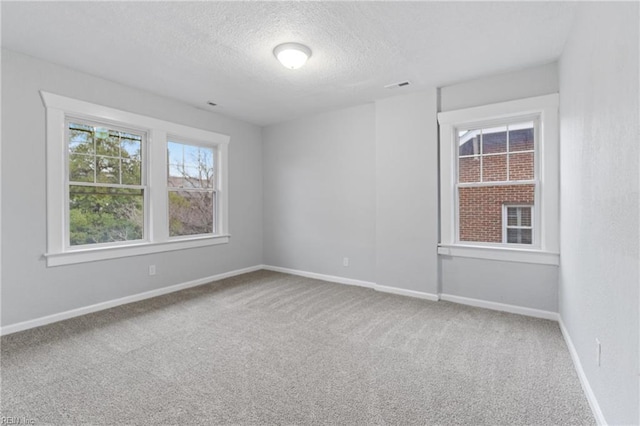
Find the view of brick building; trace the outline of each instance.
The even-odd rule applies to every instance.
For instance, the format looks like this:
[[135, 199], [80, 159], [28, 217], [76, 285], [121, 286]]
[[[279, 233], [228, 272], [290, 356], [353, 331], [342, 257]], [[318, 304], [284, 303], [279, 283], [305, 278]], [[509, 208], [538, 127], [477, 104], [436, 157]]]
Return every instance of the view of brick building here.
[[504, 241], [512, 243], [533, 244], [533, 208], [535, 196], [534, 171], [534, 127], [532, 122], [528, 122], [499, 127], [460, 132], [459, 139], [458, 180], [459, 212], [459, 233], [461, 241], [500, 243]]

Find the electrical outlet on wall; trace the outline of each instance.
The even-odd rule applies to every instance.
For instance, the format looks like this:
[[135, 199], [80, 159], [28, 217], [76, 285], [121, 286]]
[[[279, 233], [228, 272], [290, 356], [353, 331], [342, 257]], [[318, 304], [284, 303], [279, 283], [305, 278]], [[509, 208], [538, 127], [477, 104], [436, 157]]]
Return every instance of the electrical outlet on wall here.
[[349, 259], [348, 257], [344, 257], [343, 260], [343, 265], [344, 267], [348, 267], [349, 265]]
[[597, 366], [600, 367], [601, 365], [601, 342], [597, 338], [595, 339], [596, 343], [596, 358]]
[[150, 276], [152, 276], [156, 274], [156, 266], [154, 265], [149, 265], [149, 269], [148, 271]]

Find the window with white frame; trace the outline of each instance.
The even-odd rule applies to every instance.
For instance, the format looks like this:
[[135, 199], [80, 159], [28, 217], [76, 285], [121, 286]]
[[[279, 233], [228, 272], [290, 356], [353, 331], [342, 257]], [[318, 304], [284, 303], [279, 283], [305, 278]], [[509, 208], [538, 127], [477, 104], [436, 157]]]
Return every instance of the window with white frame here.
[[113, 126], [106, 126], [80, 119], [67, 117], [67, 163], [68, 183], [66, 188], [68, 228], [68, 246], [99, 245], [127, 241], [145, 240], [145, 195], [147, 191], [143, 163], [146, 159], [142, 152], [146, 142], [145, 132], [129, 129], [117, 129]]
[[511, 244], [525, 244], [529, 245], [533, 243], [533, 207], [529, 205], [525, 206], [507, 205], [503, 205], [502, 220], [502, 241]]
[[[538, 184], [535, 150], [537, 130], [537, 117], [519, 117], [512, 121], [489, 127], [477, 127], [467, 128], [460, 126], [457, 130], [457, 177], [455, 185], [457, 206], [457, 233], [458, 241], [464, 243], [477, 243], [494, 244], [511, 243], [502, 237], [503, 204], [521, 203], [536, 206], [535, 200]], [[532, 238], [528, 244], [532, 244], [540, 238]]]
[[448, 255], [554, 264], [558, 262], [558, 173], [557, 94], [441, 113], [438, 116], [440, 128], [441, 204], [441, 241], [438, 253]]
[[201, 146], [169, 140], [168, 145], [168, 178], [167, 182], [169, 211], [169, 237], [214, 233], [215, 215], [215, 201], [216, 195], [214, 165], [215, 151], [214, 147]]
[[41, 92], [47, 112], [47, 254], [47, 266], [53, 266], [203, 246], [228, 242], [227, 169], [228, 136], [57, 95]]

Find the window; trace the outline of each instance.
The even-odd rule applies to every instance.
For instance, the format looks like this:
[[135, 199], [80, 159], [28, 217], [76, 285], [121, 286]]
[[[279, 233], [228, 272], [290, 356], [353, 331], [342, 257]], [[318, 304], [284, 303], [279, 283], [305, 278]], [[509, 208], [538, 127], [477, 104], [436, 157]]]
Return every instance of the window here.
[[[535, 139], [537, 124], [537, 117], [527, 121], [518, 121], [498, 126], [467, 129], [460, 127], [458, 131], [457, 198], [458, 238], [459, 242], [474, 242], [496, 244], [512, 242], [503, 238], [502, 231], [503, 205], [510, 203], [520, 203], [535, 206], [535, 194], [537, 190], [537, 178], [535, 156]], [[527, 244], [533, 244], [533, 236]]]
[[533, 211], [532, 206], [516, 206], [504, 205], [502, 222], [503, 226], [502, 236], [503, 242], [513, 244], [533, 244]]
[[440, 127], [441, 203], [441, 242], [438, 250], [440, 254], [502, 260], [558, 264], [558, 175], [557, 94], [538, 97], [442, 113], [438, 115]]
[[229, 242], [227, 218], [227, 156], [229, 137], [220, 134], [47, 93], [41, 92], [47, 113], [47, 265], [52, 266], [212, 245]]
[[214, 148], [169, 141], [168, 146], [169, 170], [167, 183], [168, 191], [169, 217], [169, 237], [203, 234], [210, 234], [214, 232], [215, 197], [216, 193], [214, 183], [214, 160], [215, 152]]
[[133, 130], [118, 130], [111, 126], [107, 127], [77, 119], [67, 120], [68, 182], [66, 193], [68, 197], [68, 245], [73, 246], [107, 244], [122, 241], [144, 240], [145, 196], [146, 191], [142, 171], [142, 149], [146, 140], [144, 133]]

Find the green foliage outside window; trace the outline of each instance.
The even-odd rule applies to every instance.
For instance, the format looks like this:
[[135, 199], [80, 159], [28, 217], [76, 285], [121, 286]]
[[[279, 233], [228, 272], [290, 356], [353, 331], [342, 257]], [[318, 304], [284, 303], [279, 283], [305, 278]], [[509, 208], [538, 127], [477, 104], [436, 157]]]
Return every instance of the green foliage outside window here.
[[[144, 238], [144, 194], [142, 174], [142, 135], [82, 123], [69, 123], [68, 129], [69, 223], [69, 237], [71, 246], [139, 240]], [[214, 150], [210, 148], [170, 141], [168, 145], [168, 178], [169, 236], [180, 236], [214, 233], [215, 176], [214, 171]]]
[[142, 186], [142, 136], [134, 134], [83, 124], [69, 123], [69, 228], [70, 246], [142, 239], [144, 234], [144, 193], [142, 188], [127, 188], [127, 186]]

